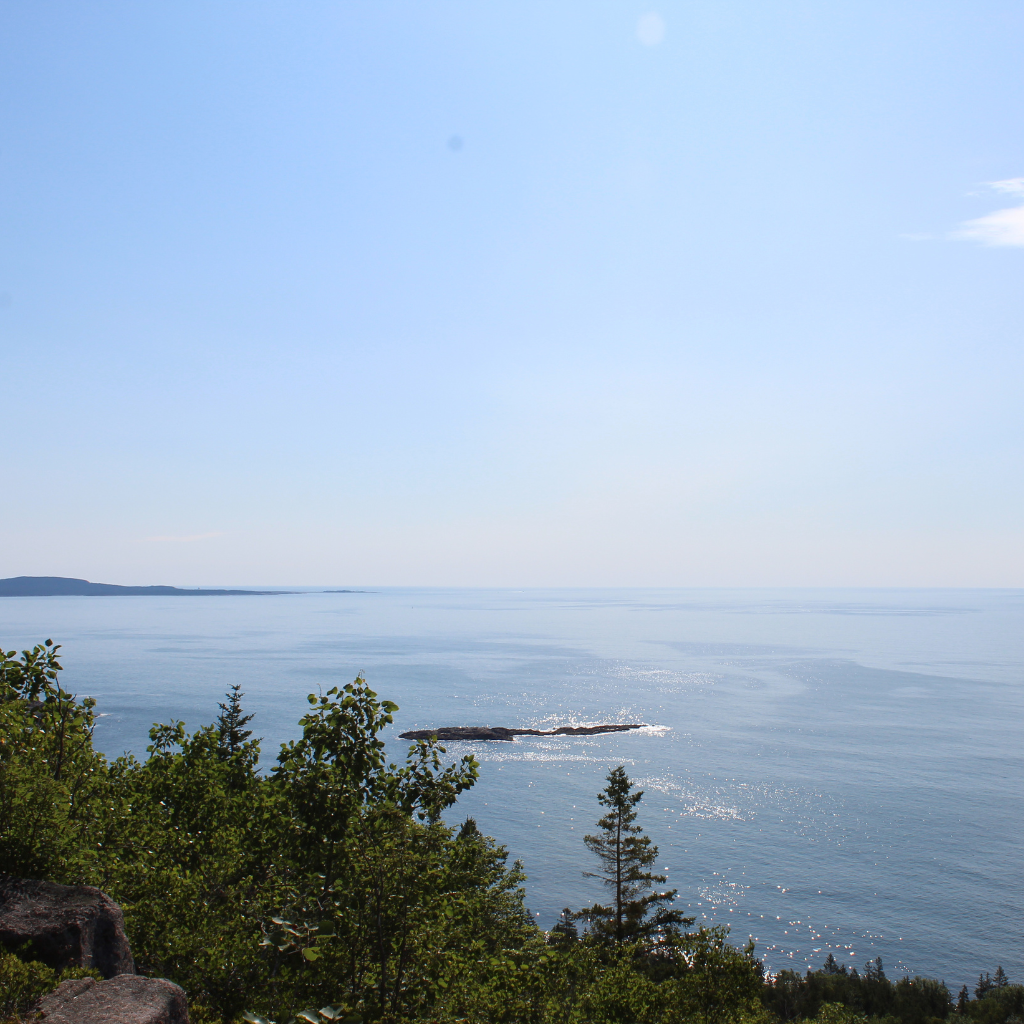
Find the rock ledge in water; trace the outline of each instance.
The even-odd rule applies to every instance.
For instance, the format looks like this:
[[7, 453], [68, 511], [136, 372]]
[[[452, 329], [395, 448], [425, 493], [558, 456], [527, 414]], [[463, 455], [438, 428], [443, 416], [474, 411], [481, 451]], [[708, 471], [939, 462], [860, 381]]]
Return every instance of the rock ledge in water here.
[[401, 733], [399, 738], [415, 740], [425, 740], [434, 737], [439, 740], [493, 740], [512, 741], [517, 735], [538, 736], [586, 735], [621, 732], [641, 728], [642, 724], [610, 724], [586, 727], [577, 727], [565, 726], [549, 731], [530, 729], [513, 729], [502, 727], [446, 727], [430, 730], [414, 730]]

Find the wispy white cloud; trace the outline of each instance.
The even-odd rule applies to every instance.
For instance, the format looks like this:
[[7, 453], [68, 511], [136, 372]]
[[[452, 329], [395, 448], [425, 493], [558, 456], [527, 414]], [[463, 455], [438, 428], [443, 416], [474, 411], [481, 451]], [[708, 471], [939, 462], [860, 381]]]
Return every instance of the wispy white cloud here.
[[988, 246], [1013, 246], [1024, 247], [1024, 177], [1017, 177], [988, 183], [990, 188], [1002, 193], [1016, 197], [1020, 200], [1019, 205], [997, 210], [982, 217], [964, 222], [951, 237], [958, 240], [975, 241]]
[[1024, 177], [1018, 177], [989, 183], [990, 187], [1003, 192], [1024, 197]]
[[143, 542], [171, 542], [184, 543], [198, 541], [223, 536], [225, 532], [219, 531], [193, 535], [181, 536], [156, 536], [145, 538]]

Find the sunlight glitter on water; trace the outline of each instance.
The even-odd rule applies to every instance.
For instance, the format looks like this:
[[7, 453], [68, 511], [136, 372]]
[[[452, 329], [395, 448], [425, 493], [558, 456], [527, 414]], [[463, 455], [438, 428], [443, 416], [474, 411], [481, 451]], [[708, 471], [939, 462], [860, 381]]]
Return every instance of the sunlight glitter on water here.
[[[632, 733], [485, 744], [447, 744], [450, 758], [472, 752], [482, 764], [481, 781], [452, 808], [451, 821], [471, 814], [526, 864], [530, 908], [548, 925], [566, 903], [582, 906], [595, 896], [581, 839], [599, 817], [596, 797], [610, 768], [622, 763], [647, 792], [639, 819], [657, 845], [682, 905], [733, 928], [734, 939], [754, 934], [771, 967], [819, 964], [830, 950], [854, 963], [880, 955], [893, 968], [964, 981], [997, 964], [1024, 969], [1018, 925], [1024, 914], [1014, 823], [1024, 819], [1024, 595], [1019, 592], [865, 591], [381, 591], [361, 594], [307, 594], [264, 601], [94, 598], [4, 599], [0, 615], [7, 650], [53, 636], [64, 644], [67, 684], [101, 702], [97, 741], [106, 752], [144, 751], [150, 722], [181, 718], [192, 727], [211, 720], [227, 686], [240, 681], [270, 761], [279, 742], [294, 737], [306, 693], [345, 682], [362, 670], [377, 692], [401, 705], [394, 730], [450, 724], [544, 727], [621, 722], [648, 723]], [[388, 753], [400, 759], [409, 744], [391, 737]]]

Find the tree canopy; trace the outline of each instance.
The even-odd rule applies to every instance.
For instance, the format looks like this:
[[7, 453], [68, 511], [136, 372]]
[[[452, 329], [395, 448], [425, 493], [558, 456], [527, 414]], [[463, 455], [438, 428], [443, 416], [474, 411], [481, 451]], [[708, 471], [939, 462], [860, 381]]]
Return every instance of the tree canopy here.
[[609, 810], [597, 823], [602, 832], [585, 836], [584, 843], [601, 861], [600, 872], [584, 872], [585, 876], [600, 878], [612, 897], [608, 904], [595, 904], [580, 911], [579, 916], [586, 919], [595, 935], [616, 944], [648, 937], [654, 934], [694, 923], [669, 907], [677, 894], [677, 889], [659, 891], [654, 887], [663, 885], [668, 877], [650, 871], [660, 852], [640, 826], [634, 824], [643, 792], [635, 789], [622, 766], [618, 766], [607, 777], [608, 786], [598, 795], [598, 802]]
[[[280, 747], [271, 771], [263, 772], [240, 685], [231, 687], [214, 721], [191, 732], [179, 720], [153, 726], [145, 758], [106, 758], [93, 748], [95, 701], [77, 698], [60, 685], [60, 647], [49, 641], [19, 655], [0, 652], [0, 866], [12, 875], [99, 886], [121, 904], [137, 968], [143, 973], [170, 978], [187, 989], [192, 1024], [237, 1024], [241, 1021], [478, 1024], [766, 1024], [801, 1019], [827, 1024], [931, 1024], [954, 1013], [982, 1024], [1000, 1024], [1024, 1017], [1024, 986], [1012, 984], [1001, 967], [980, 977], [976, 999], [963, 989], [955, 1006], [943, 983], [921, 978], [888, 980], [878, 960], [859, 974], [828, 960], [821, 971], [767, 977], [751, 943], [737, 949], [722, 927], [698, 927], [671, 908], [675, 893], [653, 869], [659, 850], [635, 821], [642, 797], [621, 766], [612, 770], [598, 799], [606, 812], [585, 844], [597, 856], [609, 901], [564, 914], [549, 934], [539, 929], [525, 905], [524, 870], [470, 818], [450, 827], [441, 817], [480, 776], [472, 756], [448, 763], [444, 746], [427, 740], [412, 745], [399, 765], [388, 761], [383, 734], [399, 708], [376, 694], [362, 678], [309, 697], [297, 739]], [[61, 976], [17, 952], [0, 952], [0, 1024], [12, 1024]]]

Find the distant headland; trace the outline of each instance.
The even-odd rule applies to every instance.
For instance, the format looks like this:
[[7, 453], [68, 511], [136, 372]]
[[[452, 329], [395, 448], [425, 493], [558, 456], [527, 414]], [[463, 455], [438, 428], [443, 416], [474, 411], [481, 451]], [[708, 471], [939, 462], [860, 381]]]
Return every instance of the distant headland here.
[[185, 589], [168, 586], [153, 586], [143, 587], [93, 583], [83, 579], [56, 577], [41, 577], [22, 576], [0, 580], [0, 596], [19, 597], [52, 596], [169, 596], [266, 595], [290, 593], [286, 591], [270, 591], [203, 589]]
[[430, 730], [417, 730], [400, 733], [401, 739], [423, 740], [435, 737], [439, 740], [491, 740], [512, 741], [517, 735], [540, 736], [589, 735], [627, 731], [642, 728], [642, 724], [609, 724], [585, 727], [574, 727], [566, 726], [548, 731], [532, 729], [513, 729], [502, 727], [446, 727]]

